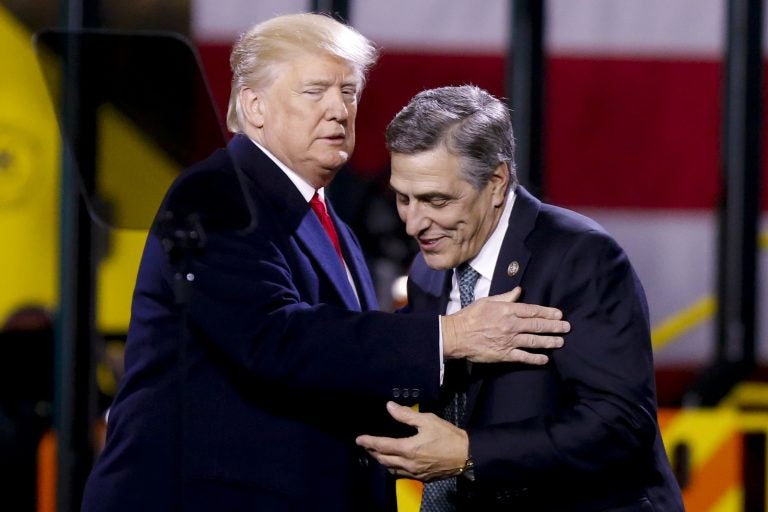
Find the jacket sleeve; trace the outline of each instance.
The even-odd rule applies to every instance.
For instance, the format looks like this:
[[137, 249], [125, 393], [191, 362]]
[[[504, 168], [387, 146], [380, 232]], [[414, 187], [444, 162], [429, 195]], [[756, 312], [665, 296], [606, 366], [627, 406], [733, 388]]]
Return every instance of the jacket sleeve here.
[[[305, 290], [300, 292], [294, 284], [296, 268], [290, 265], [274, 240], [274, 233], [257, 232], [245, 234], [220, 231], [209, 235], [205, 248], [190, 260], [190, 272], [194, 274], [193, 289], [188, 305], [188, 323], [192, 339], [200, 343], [213, 354], [223, 357], [241, 373], [255, 379], [278, 385], [283, 389], [307, 390], [361, 397], [403, 398], [403, 390], [410, 390], [404, 395], [436, 396], [439, 385], [438, 323], [436, 315], [398, 315], [380, 312], [352, 312], [341, 307], [309, 300]], [[166, 282], [176, 271], [162, 254], [149, 258], [161, 267]], [[301, 278], [320, 287], [320, 276], [306, 271]]]

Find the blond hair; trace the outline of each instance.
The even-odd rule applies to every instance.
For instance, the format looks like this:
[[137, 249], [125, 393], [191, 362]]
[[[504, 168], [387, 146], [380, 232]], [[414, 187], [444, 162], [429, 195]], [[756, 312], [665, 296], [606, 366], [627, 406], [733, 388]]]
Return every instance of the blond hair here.
[[378, 58], [378, 51], [372, 43], [356, 30], [325, 15], [310, 13], [303, 13], [278, 16], [256, 25], [239, 37], [232, 50], [230, 57], [230, 64], [233, 75], [227, 115], [227, 127], [231, 132], [238, 133], [243, 131], [244, 119], [239, 95], [240, 89], [246, 86], [256, 88], [268, 87], [275, 78], [278, 65], [287, 61], [299, 54], [310, 53], [325, 53], [339, 58], [354, 66], [364, 84], [367, 72]]

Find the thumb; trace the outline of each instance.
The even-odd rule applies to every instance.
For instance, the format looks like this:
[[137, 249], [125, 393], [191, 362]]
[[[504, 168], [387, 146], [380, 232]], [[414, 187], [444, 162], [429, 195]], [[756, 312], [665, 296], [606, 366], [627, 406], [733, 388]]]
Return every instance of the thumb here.
[[512, 290], [508, 292], [488, 297], [489, 300], [497, 301], [512, 302], [517, 302], [521, 295], [522, 291], [521, 287], [517, 286]]
[[398, 422], [406, 424], [410, 426], [417, 427], [419, 423], [420, 414], [409, 407], [403, 406], [389, 400], [386, 405], [389, 414]]

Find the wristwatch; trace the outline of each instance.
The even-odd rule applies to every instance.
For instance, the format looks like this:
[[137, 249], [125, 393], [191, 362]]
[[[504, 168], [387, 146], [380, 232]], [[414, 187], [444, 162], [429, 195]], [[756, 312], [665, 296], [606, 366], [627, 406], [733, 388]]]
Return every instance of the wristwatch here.
[[475, 482], [474, 466], [474, 462], [470, 455], [465, 461], [464, 465], [461, 469], [460, 475], [464, 476], [467, 479], [471, 482]]

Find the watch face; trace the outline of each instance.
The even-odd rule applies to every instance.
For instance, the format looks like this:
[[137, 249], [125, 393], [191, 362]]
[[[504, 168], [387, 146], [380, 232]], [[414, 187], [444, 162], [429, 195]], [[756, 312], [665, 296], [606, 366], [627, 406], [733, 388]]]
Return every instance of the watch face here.
[[465, 461], [465, 464], [462, 471], [462, 475], [471, 482], [475, 482], [474, 467], [474, 461], [470, 458]]

